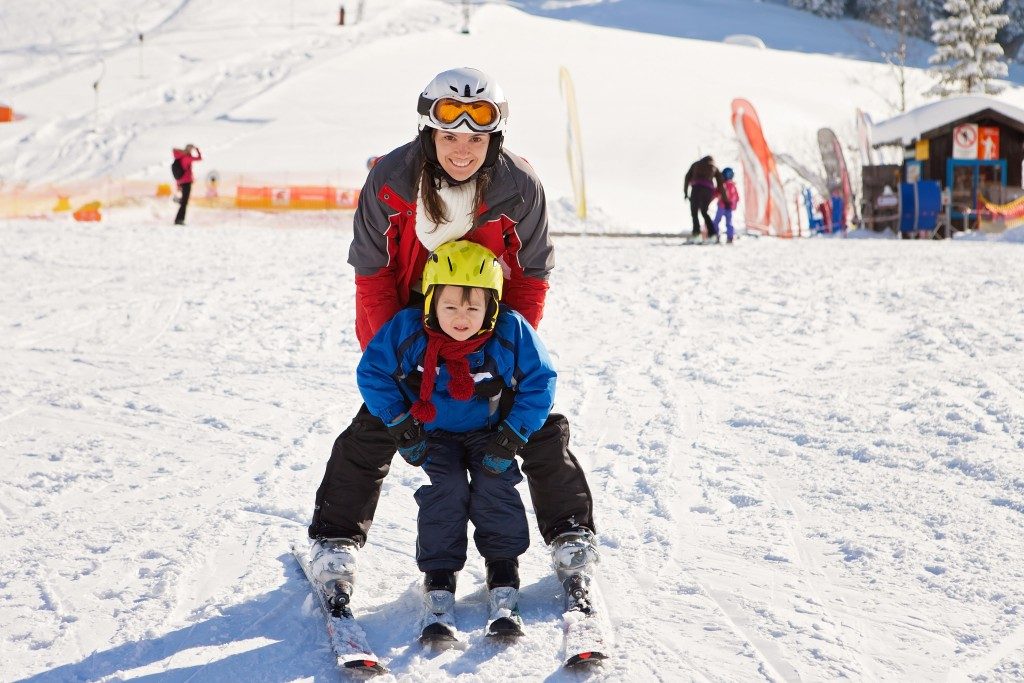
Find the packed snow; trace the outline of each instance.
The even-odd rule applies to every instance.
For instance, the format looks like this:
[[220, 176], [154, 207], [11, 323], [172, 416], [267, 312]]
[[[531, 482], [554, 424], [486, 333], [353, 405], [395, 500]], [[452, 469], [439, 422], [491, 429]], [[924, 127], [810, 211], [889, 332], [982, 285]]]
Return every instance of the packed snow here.
[[[594, 491], [602, 562], [598, 574], [617, 642], [611, 659], [583, 673], [560, 670], [561, 594], [538, 533], [522, 562], [525, 638], [510, 646], [484, 641], [483, 562], [473, 552], [459, 583], [457, 611], [469, 647], [435, 654], [416, 644], [415, 490], [426, 478], [396, 457], [361, 564], [354, 606], [392, 681], [915, 680], [1024, 680], [1024, 410], [1022, 229], [995, 237], [927, 242], [880, 239], [742, 239], [732, 246], [687, 247], [677, 237], [565, 237], [570, 232], [688, 232], [680, 186], [686, 166], [702, 152], [736, 163], [727, 104], [744, 96], [757, 106], [770, 144], [808, 166], [819, 167], [814, 133], [826, 125], [852, 143], [855, 106], [881, 120], [893, 116], [894, 84], [885, 65], [782, 43], [783, 31], [763, 34], [767, 50], [721, 43], [723, 36], [755, 33], [751, 19], [813, 21], [816, 45], [848, 44], [851, 22], [826, 22], [771, 3], [727, 1], [715, 15], [699, 0], [674, 3], [704, 19], [694, 36], [655, 35], [651, 26], [595, 26], [532, 3], [475, 7], [466, 37], [460, 3], [366, 0], [360, 23], [337, 27], [337, 2], [184, 2], [44, 0], [4, 9], [0, 87], [23, 119], [0, 126], [0, 171], [6, 186], [124, 179], [167, 183], [171, 147], [193, 141], [205, 151], [197, 170], [271, 177], [324, 176], [358, 188], [367, 158], [412, 138], [415, 94], [437, 70], [467, 64], [488, 69], [504, 84], [513, 114], [507, 145], [532, 161], [547, 190], [558, 258], [541, 332], [560, 371], [556, 408], [570, 419], [573, 446]], [[0, 680], [328, 681], [339, 677], [309, 591], [288, 547], [302, 540], [331, 444], [358, 409], [349, 212], [268, 214], [190, 207], [187, 228], [175, 228], [169, 199], [106, 207], [101, 224], [76, 223], [64, 216], [0, 220], [0, 527]], [[569, 67], [581, 106], [590, 221], [572, 216], [558, 72]], [[1024, 107], [1024, 89], [1012, 85], [1000, 101]], [[546, 3], [580, 11], [617, 3]], [[930, 79], [913, 72], [915, 102]]]

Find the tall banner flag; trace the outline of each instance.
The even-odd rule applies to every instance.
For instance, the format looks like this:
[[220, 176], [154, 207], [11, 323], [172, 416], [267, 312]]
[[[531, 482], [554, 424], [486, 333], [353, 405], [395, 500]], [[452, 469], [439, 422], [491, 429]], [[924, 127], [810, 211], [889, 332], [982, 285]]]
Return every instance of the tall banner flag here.
[[871, 166], [876, 165], [875, 152], [872, 146], [871, 133], [872, 122], [870, 116], [865, 112], [858, 108], [856, 110], [856, 125], [858, 140], [858, 146], [860, 154], [860, 161], [862, 166], [869, 165]]
[[781, 237], [793, 237], [785, 195], [773, 155], [764, 137], [758, 116], [752, 104], [740, 98], [732, 100], [732, 121], [739, 145], [741, 161], [744, 173], [744, 190], [745, 220], [747, 229]]
[[831, 194], [841, 196], [843, 200], [844, 214], [841, 221], [842, 226], [846, 224], [846, 217], [851, 214], [853, 207], [853, 195], [851, 183], [841, 144], [833, 131], [829, 128], [820, 128], [817, 133], [819, 147], [826, 174], [826, 182]]
[[560, 70], [560, 89], [566, 105], [567, 115], [567, 146], [566, 150], [570, 176], [575, 198], [577, 216], [581, 219], [586, 219], [587, 208], [586, 203], [584, 171], [580, 127], [573, 83], [570, 75], [566, 67], [562, 66]]

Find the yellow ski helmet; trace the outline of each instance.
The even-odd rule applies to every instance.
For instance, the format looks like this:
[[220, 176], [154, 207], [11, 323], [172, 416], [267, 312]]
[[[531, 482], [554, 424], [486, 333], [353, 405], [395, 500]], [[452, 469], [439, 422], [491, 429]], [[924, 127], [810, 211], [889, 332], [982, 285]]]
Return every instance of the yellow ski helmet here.
[[491, 296], [481, 332], [487, 332], [493, 329], [498, 313], [498, 302], [501, 296], [504, 278], [502, 268], [495, 255], [484, 246], [467, 240], [460, 240], [445, 243], [437, 247], [428, 257], [423, 271], [422, 286], [424, 297], [424, 321], [427, 325], [436, 326], [432, 310], [433, 296], [437, 285], [458, 285], [468, 287], [478, 287], [490, 291]]

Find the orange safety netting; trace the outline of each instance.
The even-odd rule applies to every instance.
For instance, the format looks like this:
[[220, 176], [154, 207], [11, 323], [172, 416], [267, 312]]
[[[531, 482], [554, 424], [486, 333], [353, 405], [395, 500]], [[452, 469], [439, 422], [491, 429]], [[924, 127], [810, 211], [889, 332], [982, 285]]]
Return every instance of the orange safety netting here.
[[[317, 184], [288, 182], [293, 179], [304, 180], [313, 174], [284, 176], [244, 176], [234, 174], [226, 178], [222, 176], [198, 179], [193, 183], [190, 205], [207, 208], [271, 211], [320, 210], [354, 210], [360, 191], [334, 183]], [[113, 180], [106, 177], [88, 180], [49, 184], [0, 184], [0, 218], [46, 218], [71, 212], [88, 203], [99, 202], [107, 209], [143, 204], [148, 201], [169, 202], [174, 191], [171, 183], [155, 180]]]

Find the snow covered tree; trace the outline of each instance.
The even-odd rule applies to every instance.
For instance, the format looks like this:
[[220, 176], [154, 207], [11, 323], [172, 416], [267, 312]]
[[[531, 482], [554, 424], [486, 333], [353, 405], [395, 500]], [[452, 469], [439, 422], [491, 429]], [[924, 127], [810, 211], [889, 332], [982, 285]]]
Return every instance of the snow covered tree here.
[[934, 66], [933, 73], [940, 80], [925, 94], [943, 97], [958, 93], [996, 94], [1004, 88], [993, 80], [1008, 75], [1007, 65], [1001, 59], [1004, 50], [996, 41], [996, 33], [1009, 22], [1007, 15], [997, 13], [1005, 0], [947, 0], [943, 6], [948, 18], [932, 22], [932, 39], [937, 45], [936, 53], [928, 60]]
[[999, 38], [1008, 59], [1024, 62], [1024, 0], [1007, 0], [1003, 10], [1010, 20], [1000, 33]]
[[812, 12], [820, 16], [831, 18], [838, 18], [844, 15], [846, 7], [846, 0], [789, 0], [790, 6], [795, 8]]

